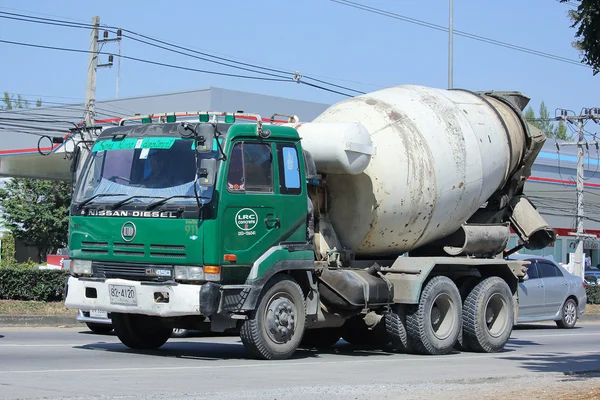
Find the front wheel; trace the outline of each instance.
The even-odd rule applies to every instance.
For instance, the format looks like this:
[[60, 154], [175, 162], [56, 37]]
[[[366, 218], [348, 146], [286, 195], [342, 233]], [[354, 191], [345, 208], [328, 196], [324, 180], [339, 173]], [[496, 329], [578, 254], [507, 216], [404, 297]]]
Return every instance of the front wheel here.
[[263, 289], [257, 308], [243, 324], [240, 330], [240, 336], [245, 347], [253, 356], [260, 359], [279, 360], [286, 359], [292, 356], [300, 344], [304, 332], [306, 315], [304, 295], [300, 287], [293, 278], [285, 275], [276, 275]]
[[172, 333], [171, 337], [178, 338], [183, 338], [188, 336], [189, 334], [189, 330], [186, 329], [174, 328], [172, 332]]
[[562, 309], [562, 318], [556, 321], [557, 326], [561, 328], [568, 329], [574, 328], [576, 324], [578, 317], [577, 304], [571, 297], [564, 302]]
[[170, 338], [173, 329], [163, 324], [160, 317], [132, 314], [128, 314], [112, 313], [112, 320], [115, 332], [122, 343], [133, 349], [155, 349], [161, 347]]
[[87, 326], [92, 332], [100, 334], [105, 334], [110, 333], [113, 329], [112, 325], [108, 324], [88, 323], [86, 323]]
[[504, 280], [498, 277], [489, 277], [478, 284], [467, 297], [463, 306], [463, 335], [464, 345], [470, 350], [474, 351], [491, 353], [500, 351], [510, 338], [514, 322], [513, 303], [513, 297], [508, 285]]

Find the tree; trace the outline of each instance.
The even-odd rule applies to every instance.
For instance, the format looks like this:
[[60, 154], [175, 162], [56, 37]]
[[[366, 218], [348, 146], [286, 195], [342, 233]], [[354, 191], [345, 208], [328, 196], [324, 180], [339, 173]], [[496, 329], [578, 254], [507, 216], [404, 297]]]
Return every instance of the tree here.
[[563, 121], [561, 121], [555, 126], [550, 117], [547, 107], [543, 101], [540, 103], [539, 117], [536, 117], [535, 112], [531, 106], [528, 107], [525, 112], [525, 118], [533, 125], [542, 131], [549, 138], [554, 138], [564, 140], [572, 140], [571, 136], [567, 134], [567, 129]]
[[5, 184], [4, 189], [0, 189], [0, 203], [3, 208], [4, 225], [9, 229], [16, 240], [20, 240], [26, 245], [36, 248], [40, 259], [44, 260], [46, 256], [61, 247], [65, 247], [68, 241], [69, 208], [71, 192], [70, 184], [65, 182], [20, 178], [13, 178]]
[[14, 238], [9, 231], [5, 231], [1, 238], [1, 250], [0, 248], [1, 260], [0, 267], [9, 267], [15, 265], [16, 261], [15, 256], [16, 252]]
[[[23, 98], [20, 94], [15, 98], [14, 94], [11, 94], [7, 92], [4, 92], [2, 100], [4, 104], [3, 106], [0, 106], [0, 110], [6, 111], [15, 109], [20, 108], [29, 108], [30, 104], [29, 100]], [[36, 103], [36, 107], [42, 107], [42, 100], [37, 98]]]
[[576, 40], [573, 44], [574, 47], [582, 52], [582, 62], [592, 67], [594, 76], [600, 71], [600, 2], [597, 0], [560, 0], [561, 3], [567, 3], [578, 2], [579, 4], [576, 9], [569, 11], [569, 17], [572, 23], [571, 27], [577, 29], [575, 36]]

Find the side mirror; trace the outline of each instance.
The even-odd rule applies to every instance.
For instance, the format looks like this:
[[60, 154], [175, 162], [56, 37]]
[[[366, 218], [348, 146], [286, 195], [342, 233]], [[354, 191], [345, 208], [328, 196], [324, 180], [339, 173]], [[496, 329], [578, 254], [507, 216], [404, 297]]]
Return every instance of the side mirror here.
[[196, 129], [197, 139], [195, 145], [196, 151], [199, 153], [208, 153], [213, 151], [213, 143], [215, 136], [215, 127], [211, 124], [202, 123], [197, 125], [196, 124]]
[[71, 173], [74, 174], [76, 173], [80, 158], [81, 154], [81, 150], [79, 146], [76, 145], [73, 151], [73, 157], [71, 161], [70, 170]]
[[216, 174], [216, 159], [202, 159], [200, 165], [197, 170], [198, 175], [199, 179], [198, 179], [200, 186], [204, 186], [208, 187], [214, 185], [215, 178]]

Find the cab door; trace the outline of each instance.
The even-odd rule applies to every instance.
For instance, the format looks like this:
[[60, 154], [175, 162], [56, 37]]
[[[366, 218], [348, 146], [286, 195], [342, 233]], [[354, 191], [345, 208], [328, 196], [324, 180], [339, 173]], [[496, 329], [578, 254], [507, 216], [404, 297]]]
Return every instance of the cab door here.
[[270, 248], [278, 243], [281, 237], [280, 202], [275, 185], [275, 159], [272, 143], [265, 141], [251, 140], [232, 142], [232, 150], [227, 160], [226, 184], [220, 198], [220, 207], [223, 212], [221, 221], [222, 227], [222, 234], [223, 254], [235, 256], [235, 265], [251, 265]]
[[277, 157], [277, 167], [276, 182], [280, 196], [281, 212], [279, 213], [282, 242], [305, 242], [307, 237], [306, 225], [307, 223], [308, 199], [306, 190], [304, 166], [301, 161], [302, 151], [298, 143], [290, 142], [279, 142], [274, 144]]

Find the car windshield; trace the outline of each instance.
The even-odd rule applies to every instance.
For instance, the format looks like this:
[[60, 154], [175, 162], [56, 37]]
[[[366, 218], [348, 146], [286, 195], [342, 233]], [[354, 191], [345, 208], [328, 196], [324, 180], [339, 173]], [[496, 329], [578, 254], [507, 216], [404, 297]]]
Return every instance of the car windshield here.
[[[81, 178], [74, 197], [74, 202], [81, 202], [96, 196], [93, 202], [115, 203], [132, 196], [137, 196], [130, 201], [149, 203], [161, 198], [177, 196], [169, 200], [169, 203], [195, 203], [194, 183], [196, 176], [194, 141], [189, 139], [172, 137], [148, 137], [142, 138], [108, 139], [100, 140], [96, 142], [81, 174]], [[212, 198], [213, 185], [197, 184], [197, 192], [204, 204]], [[198, 154], [198, 165], [202, 164], [203, 160], [217, 159], [218, 154], [216, 150], [211, 152]]]

